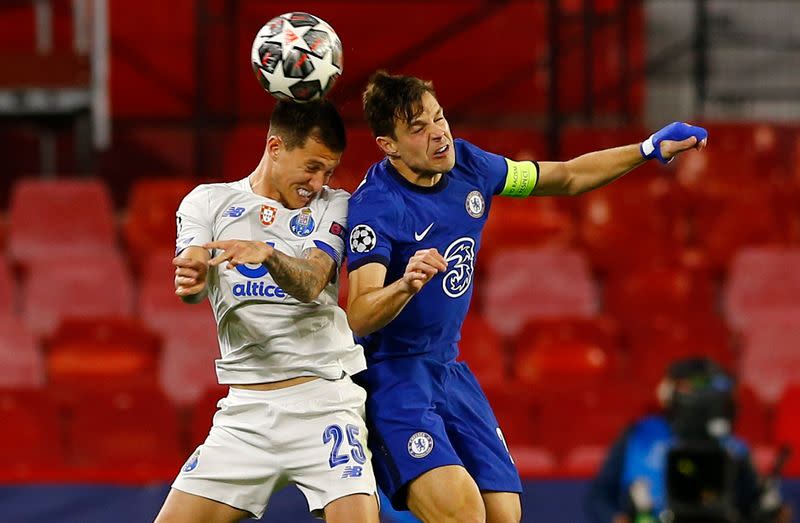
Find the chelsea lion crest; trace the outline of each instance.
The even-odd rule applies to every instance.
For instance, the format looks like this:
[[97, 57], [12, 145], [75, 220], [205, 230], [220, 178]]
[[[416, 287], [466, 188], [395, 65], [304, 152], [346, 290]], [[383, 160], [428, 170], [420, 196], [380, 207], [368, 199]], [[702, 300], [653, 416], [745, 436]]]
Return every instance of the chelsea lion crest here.
[[315, 222], [312, 216], [312, 211], [308, 208], [304, 208], [290, 220], [290, 231], [295, 235], [299, 237], [304, 237], [309, 235], [315, 229]]
[[407, 444], [407, 448], [410, 455], [415, 458], [423, 458], [430, 454], [434, 446], [434, 441], [431, 435], [425, 432], [417, 432], [410, 437]]
[[483, 216], [485, 209], [485, 202], [482, 194], [478, 191], [474, 190], [467, 195], [465, 202], [465, 206], [468, 214], [474, 218], [479, 218]]

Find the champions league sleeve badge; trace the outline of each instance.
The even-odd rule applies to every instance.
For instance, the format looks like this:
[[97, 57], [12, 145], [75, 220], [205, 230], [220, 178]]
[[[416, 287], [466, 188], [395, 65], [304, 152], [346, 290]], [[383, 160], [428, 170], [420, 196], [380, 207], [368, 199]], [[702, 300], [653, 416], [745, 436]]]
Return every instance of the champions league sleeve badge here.
[[305, 237], [312, 233], [315, 227], [315, 222], [312, 216], [312, 211], [308, 208], [304, 208], [291, 219], [289, 227], [291, 232], [296, 236], [301, 237]]

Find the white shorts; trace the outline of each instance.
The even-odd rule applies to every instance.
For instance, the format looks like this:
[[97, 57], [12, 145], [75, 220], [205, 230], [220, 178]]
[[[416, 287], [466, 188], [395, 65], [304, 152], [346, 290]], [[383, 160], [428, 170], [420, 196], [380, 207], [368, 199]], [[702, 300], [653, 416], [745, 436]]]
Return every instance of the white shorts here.
[[365, 391], [346, 377], [333, 381], [320, 379], [274, 391], [259, 391], [230, 388], [228, 396], [220, 400], [209, 435], [190, 457], [172, 485], [175, 489], [218, 501], [261, 517], [273, 493], [290, 483], [296, 484], [306, 498], [312, 514], [321, 517], [324, 507], [332, 501], [351, 494], [376, 495], [376, 487], [367, 440], [367, 431], [364, 420]]

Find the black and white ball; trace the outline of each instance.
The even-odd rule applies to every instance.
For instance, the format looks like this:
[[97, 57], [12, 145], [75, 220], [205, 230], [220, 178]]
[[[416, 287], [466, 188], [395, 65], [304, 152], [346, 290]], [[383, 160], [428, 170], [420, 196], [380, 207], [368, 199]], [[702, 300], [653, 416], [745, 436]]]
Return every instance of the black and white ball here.
[[372, 228], [365, 224], [361, 224], [355, 227], [354, 227], [350, 234], [350, 247], [353, 253], [364, 253], [370, 251], [375, 247], [377, 239], [376, 235]]
[[341, 41], [331, 26], [317, 16], [301, 12], [293, 12], [280, 15], [267, 22], [258, 32], [252, 44], [251, 57], [252, 66], [257, 78], [264, 89], [277, 98], [299, 102], [305, 102], [321, 98], [329, 91], [342, 73], [343, 67], [343, 55]]

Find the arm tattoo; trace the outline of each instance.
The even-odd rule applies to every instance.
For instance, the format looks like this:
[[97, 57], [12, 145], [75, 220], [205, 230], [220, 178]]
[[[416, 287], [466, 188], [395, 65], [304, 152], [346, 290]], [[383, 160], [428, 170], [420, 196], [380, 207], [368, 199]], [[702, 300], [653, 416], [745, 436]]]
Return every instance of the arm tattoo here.
[[265, 264], [276, 283], [286, 292], [301, 302], [308, 303], [316, 299], [331, 279], [335, 265], [330, 256], [318, 249], [313, 248], [306, 252], [304, 259], [289, 256], [275, 249]]

